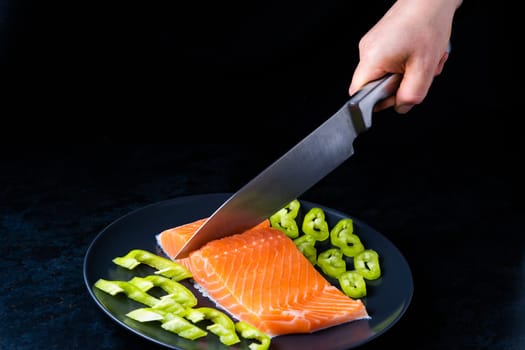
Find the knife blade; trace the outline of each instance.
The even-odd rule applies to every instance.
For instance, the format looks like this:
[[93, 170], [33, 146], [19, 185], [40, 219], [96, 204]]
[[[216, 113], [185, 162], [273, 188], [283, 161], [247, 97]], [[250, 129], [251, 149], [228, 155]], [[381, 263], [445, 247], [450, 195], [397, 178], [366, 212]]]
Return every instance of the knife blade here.
[[388, 74], [382, 78], [367, 84], [347, 101], [341, 108], [307, 136], [241, 188], [223, 203], [190, 238], [181, 249], [175, 258], [185, 258], [193, 251], [210, 241], [242, 232], [257, 225], [306, 191], [354, 154], [353, 143], [357, 136], [371, 127], [373, 108], [376, 103], [394, 94], [400, 83], [400, 74]]

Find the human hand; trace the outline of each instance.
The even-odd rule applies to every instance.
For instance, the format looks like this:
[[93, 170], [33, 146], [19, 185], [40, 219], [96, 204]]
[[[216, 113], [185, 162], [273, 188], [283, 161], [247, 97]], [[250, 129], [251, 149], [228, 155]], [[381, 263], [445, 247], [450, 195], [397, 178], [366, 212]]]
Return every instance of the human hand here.
[[375, 107], [376, 111], [393, 106], [398, 113], [404, 114], [411, 110], [413, 106], [422, 102], [426, 96], [435, 76], [440, 75], [448, 58], [448, 50], [454, 13], [461, 4], [461, 0], [398, 0], [372, 28], [362, 37], [359, 43], [359, 52], [360, 60], [354, 72], [348, 94], [353, 95], [367, 83], [380, 78], [388, 73], [402, 73], [402, 79], [396, 94], [378, 103]]

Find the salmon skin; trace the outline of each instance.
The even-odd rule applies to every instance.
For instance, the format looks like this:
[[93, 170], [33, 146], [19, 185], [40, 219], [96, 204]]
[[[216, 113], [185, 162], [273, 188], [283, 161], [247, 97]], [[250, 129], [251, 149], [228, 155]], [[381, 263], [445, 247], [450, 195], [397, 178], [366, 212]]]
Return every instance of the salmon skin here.
[[[288, 334], [311, 333], [334, 326], [357, 320], [370, 318], [365, 306], [360, 299], [352, 299], [330, 283], [308, 260], [297, 248], [293, 241], [281, 231], [271, 227], [267, 219], [260, 224], [241, 233], [212, 241], [183, 259], [177, 260], [190, 270], [197, 285], [197, 288], [233, 317], [251, 324], [272, 337]], [[185, 239], [190, 236], [206, 219], [201, 219], [162, 232], [156, 236], [157, 242], [161, 249], [167, 256], [172, 257], [182, 248]]]

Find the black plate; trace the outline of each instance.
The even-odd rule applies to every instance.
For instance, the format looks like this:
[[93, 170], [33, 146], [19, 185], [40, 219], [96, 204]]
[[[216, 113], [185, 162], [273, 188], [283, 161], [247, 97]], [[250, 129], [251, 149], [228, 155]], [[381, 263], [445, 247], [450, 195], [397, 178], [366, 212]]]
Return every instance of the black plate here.
[[[215, 349], [228, 349], [212, 334], [195, 341], [189, 341], [162, 329], [158, 322], [140, 323], [129, 319], [125, 314], [133, 309], [144, 306], [131, 300], [124, 295], [111, 296], [94, 288], [94, 283], [100, 278], [120, 280], [127, 280], [138, 274], [152, 273], [139, 266], [131, 272], [112, 263], [112, 258], [125, 255], [128, 251], [138, 248], [161, 254], [154, 236], [164, 230], [211, 215], [231, 194], [225, 193], [212, 194], [188, 196], [155, 203], [134, 211], [113, 222], [98, 234], [88, 249], [84, 261], [84, 279], [88, 290], [93, 299], [102, 310], [121, 326], [155, 343], [174, 349], [192, 350]], [[354, 217], [314, 203], [301, 200], [303, 214], [313, 206], [324, 209], [330, 228], [342, 217], [348, 217], [354, 219], [354, 230], [360, 237], [366, 247], [376, 250], [381, 256], [382, 278], [369, 282], [367, 298], [362, 298], [372, 319], [355, 321], [310, 334], [277, 336], [272, 339], [271, 349], [316, 349], [335, 350], [350, 349], [366, 343], [387, 331], [403, 316], [411, 301], [413, 293], [413, 281], [410, 269], [405, 259], [396, 247], [381, 234]], [[201, 305], [214, 306], [212, 302], [193, 288], [189, 281], [182, 281], [195, 292]], [[243, 341], [230, 349], [248, 349], [248, 343]]]

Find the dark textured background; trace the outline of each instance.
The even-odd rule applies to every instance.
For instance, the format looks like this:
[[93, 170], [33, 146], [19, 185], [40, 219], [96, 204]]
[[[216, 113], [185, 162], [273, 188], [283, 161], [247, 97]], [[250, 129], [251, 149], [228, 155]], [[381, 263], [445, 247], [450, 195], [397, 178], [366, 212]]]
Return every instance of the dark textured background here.
[[[91, 301], [82, 277], [83, 258], [90, 243], [104, 227], [126, 213], [156, 201], [200, 193], [234, 192], [337, 110], [348, 97], [346, 92], [357, 57], [357, 39], [380, 17], [390, 2], [378, 2], [372, 7], [352, 1], [251, 3], [239, 7], [222, 3], [180, 5], [160, 3], [0, 1], [0, 60], [2, 115], [0, 159], [0, 264], [3, 282], [0, 286], [0, 349], [141, 349], [155, 346], [116, 325]], [[403, 117], [389, 110], [375, 114], [373, 127], [356, 141], [354, 156], [304, 194], [303, 198], [356, 216], [386, 235], [408, 259], [416, 284], [413, 301], [402, 320], [380, 338], [362, 347], [366, 350], [400, 347], [412, 349], [525, 349], [525, 230], [523, 224], [523, 143], [516, 123], [520, 113], [502, 79], [512, 75], [516, 47], [503, 43], [493, 24], [500, 10], [469, 1], [458, 13], [452, 39], [453, 51], [442, 75], [436, 79], [425, 102]]]

